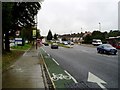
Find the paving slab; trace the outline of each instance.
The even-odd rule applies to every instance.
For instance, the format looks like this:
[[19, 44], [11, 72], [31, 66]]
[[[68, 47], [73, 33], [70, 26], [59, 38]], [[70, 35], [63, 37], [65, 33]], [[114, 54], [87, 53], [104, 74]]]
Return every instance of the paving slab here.
[[38, 57], [38, 50], [35, 49], [35, 47], [31, 49], [26, 52], [24, 52], [26, 53], [22, 55], [24, 56], [22, 56], [12, 65], [11, 65], [7, 71], [3, 72], [2, 79], [2, 87], [5, 88], [44, 88], [44, 86], [42, 74], [40, 63], [40, 61]]

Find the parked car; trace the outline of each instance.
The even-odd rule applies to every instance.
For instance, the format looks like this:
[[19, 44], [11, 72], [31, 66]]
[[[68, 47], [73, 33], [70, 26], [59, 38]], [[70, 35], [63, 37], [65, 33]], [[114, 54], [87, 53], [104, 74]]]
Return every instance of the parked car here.
[[70, 42], [70, 45], [74, 45], [74, 42]]
[[68, 42], [67, 41], [63, 41], [64, 46], [65, 45], [68, 45]]
[[98, 54], [99, 53], [112, 54], [116, 55], [117, 51], [118, 50], [111, 45], [109, 44], [102, 44], [98, 46], [97, 49]]
[[93, 39], [92, 44], [92, 45], [97, 46], [103, 43], [102, 42], [100, 39]]
[[48, 46], [50, 45], [46, 42], [44, 42], [45, 47], [46, 46]]
[[53, 43], [52, 45], [51, 43], [51, 49], [58, 49], [58, 44], [57, 43]]

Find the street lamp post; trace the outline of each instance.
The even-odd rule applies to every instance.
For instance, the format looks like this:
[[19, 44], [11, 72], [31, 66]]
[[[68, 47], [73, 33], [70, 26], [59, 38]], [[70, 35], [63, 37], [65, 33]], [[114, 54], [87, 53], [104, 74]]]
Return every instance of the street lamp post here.
[[81, 28], [81, 34], [82, 32], [82, 26]]
[[99, 31], [101, 31], [101, 23], [99, 21]]
[[36, 50], [37, 48], [37, 14], [36, 16]]

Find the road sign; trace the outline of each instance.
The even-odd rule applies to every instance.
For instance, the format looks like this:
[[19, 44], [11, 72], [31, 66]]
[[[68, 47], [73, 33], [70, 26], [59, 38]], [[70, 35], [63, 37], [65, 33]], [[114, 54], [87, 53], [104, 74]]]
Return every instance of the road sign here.
[[33, 30], [32, 34], [33, 38], [36, 38], [36, 30]]
[[15, 38], [15, 45], [23, 45], [23, 39], [21, 38]]

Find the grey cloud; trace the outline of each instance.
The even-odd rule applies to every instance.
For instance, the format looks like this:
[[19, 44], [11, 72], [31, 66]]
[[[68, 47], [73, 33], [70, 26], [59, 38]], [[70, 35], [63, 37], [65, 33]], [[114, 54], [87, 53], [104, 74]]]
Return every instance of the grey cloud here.
[[90, 0], [87, 2], [88, 0], [52, 0], [48, 1], [46, 0], [44, 4], [43, 2], [44, 5], [40, 11], [38, 15], [39, 20], [38, 25], [39, 23], [38, 28], [42, 28], [42, 34], [46, 35], [49, 29], [51, 28], [54, 33], [60, 33], [58, 34], [66, 33], [70, 33], [71, 31], [76, 32], [80, 32], [82, 26], [83, 30], [88, 30], [93, 31], [94, 29], [98, 29], [98, 23], [101, 22], [103, 32], [104, 30], [117, 29], [117, 7], [117, 0], [104, 0], [106, 1], [100, 0]]

